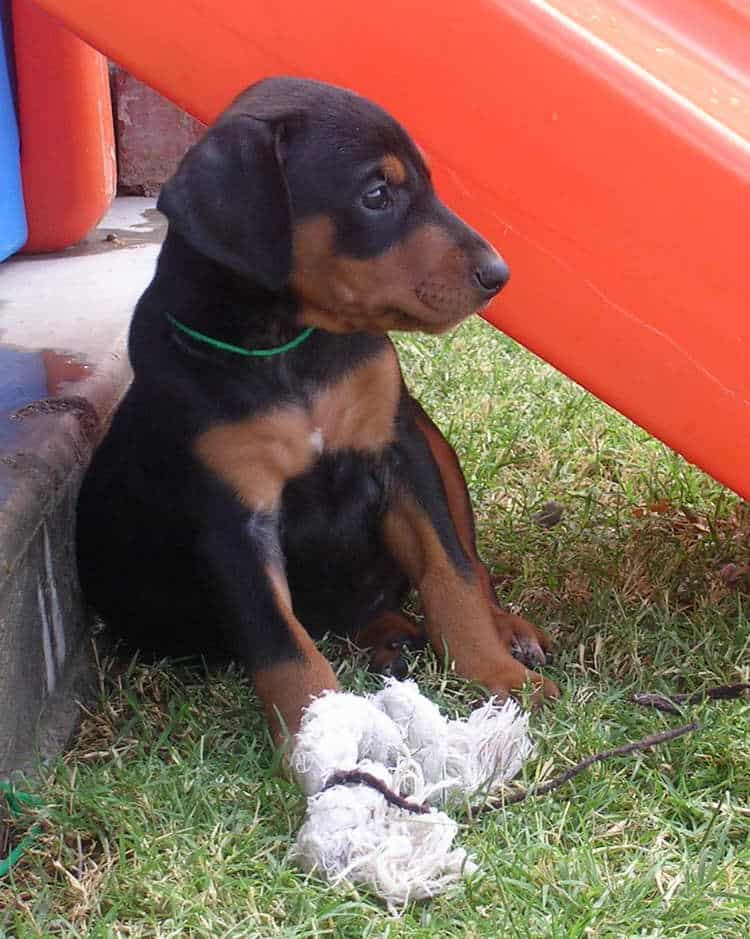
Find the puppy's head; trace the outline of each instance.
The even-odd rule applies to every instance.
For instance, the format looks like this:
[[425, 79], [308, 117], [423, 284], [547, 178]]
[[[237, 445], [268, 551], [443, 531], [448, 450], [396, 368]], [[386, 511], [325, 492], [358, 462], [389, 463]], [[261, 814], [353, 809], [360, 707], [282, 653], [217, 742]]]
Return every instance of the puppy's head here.
[[391, 329], [442, 332], [483, 307], [507, 282], [509, 270], [495, 250], [436, 197], [423, 157], [400, 125], [375, 104], [343, 89], [317, 82], [277, 77], [260, 82], [238, 97], [182, 162], [175, 176], [163, 187], [158, 204], [172, 227], [195, 249], [251, 281], [275, 292], [290, 291], [297, 300], [301, 322], [336, 332], [384, 332]]

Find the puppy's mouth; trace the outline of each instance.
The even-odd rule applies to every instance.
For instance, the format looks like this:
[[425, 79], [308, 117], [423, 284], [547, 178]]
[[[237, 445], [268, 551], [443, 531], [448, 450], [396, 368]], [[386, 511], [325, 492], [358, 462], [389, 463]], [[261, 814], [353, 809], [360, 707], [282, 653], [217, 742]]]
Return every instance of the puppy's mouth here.
[[415, 289], [415, 293], [420, 309], [417, 313], [398, 308], [386, 308], [385, 318], [394, 322], [390, 329], [409, 331], [420, 331], [432, 334], [439, 334], [449, 331], [471, 316], [482, 312], [489, 305], [489, 297], [477, 297], [477, 293], [469, 288], [431, 282], [425, 282]]
[[386, 330], [390, 330], [414, 332], [421, 332], [431, 334], [441, 334], [449, 331], [458, 325], [464, 320], [479, 310], [462, 313], [447, 317], [443, 315], [439, 319], [427, 318], [407, 313], [397, 309], [385, 309], [384, 322]]
[[478, 311], [488, 304], [491, 298], [473, 288], [468, 284], [457, 285], [449, 282], [429, 279], [418, 285], [415, 291], [416, 296], [420, 304], [432, 313], [451, 319], [464, 318]]
[[430, 334], [441, 334], [449, 331], [471, 316], [482, 311], [489, 304], [489, 299], [470, 287], [426, 281], [417, 287], [405, 292], [403, 298], [396, 296], [381, 298], [380, 302], [358, 302], [360, 298], [348, 296], [345, 302], [332, 303], [306, 302], [302, 299], [301, 322], [323, 328], [335, 333], [347, 333], [362, 332], [379, 335], [392, 331], [419, 332]]

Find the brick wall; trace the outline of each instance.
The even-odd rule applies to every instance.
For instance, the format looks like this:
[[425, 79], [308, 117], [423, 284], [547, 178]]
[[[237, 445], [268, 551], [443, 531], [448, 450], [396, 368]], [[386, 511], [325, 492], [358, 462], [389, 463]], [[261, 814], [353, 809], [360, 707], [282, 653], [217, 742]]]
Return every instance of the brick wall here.
[[117, 66], [113, 66], [111, 72], [117, 146], [118, 176], [118, 192], [122, 195], [156, 195], [164, 181], [171, 176], [185, 151], [203, 135], [204, 126], [154, 91]]

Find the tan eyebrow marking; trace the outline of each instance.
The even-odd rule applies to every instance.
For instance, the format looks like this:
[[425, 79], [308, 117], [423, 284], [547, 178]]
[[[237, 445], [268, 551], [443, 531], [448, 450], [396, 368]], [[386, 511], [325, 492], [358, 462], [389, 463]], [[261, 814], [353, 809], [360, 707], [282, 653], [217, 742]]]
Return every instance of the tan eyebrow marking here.
[[401, 185], [407, 180], [407, 170], [402, 160], [393, 154], [387, 154], [381, 162], [381, 169], [387, 181], [397, 185]]

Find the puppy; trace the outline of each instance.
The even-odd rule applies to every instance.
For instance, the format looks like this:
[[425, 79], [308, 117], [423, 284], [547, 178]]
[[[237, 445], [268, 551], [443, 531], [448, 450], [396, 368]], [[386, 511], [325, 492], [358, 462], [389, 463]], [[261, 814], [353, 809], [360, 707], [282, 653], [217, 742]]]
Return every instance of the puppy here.
[[136, 307], [128, 343], [134, 378], [87, 473], [79, 499], [77, 545], [81, 583], [94, 608], [131, 645], [160, 654], [229, 653], [246, 665], [276, 737], [297, 731], [302, 711], [313, 696], [337, 687], [336, 676], [314, 641], [330, 630], [371, 649], [379, 667], [398, 667], [401, 644], [420, 641], [419, 630], [398, 612], [410, 587], [418, 591], [424, 611], [426, 638], [464, 676], [503, 696], [530, 684], [535, 698], [557, 694], [554, 684], [528, 669], [543, 663], [549, 640], [538, 628], [499, 609], [487, 572], [477, 556], [471, 503], [455, 453], [404, 384], [389, 330], [442, 333], [485, 306], [507, 283], [509, 270], [495, 249], [437, 199], [424, 157], [398, 123], [374, 104], [342, 88], [287, 77], [260, 81], [241, 95], [187, 154], [157, 202], [170, 223], [154, 277]]

